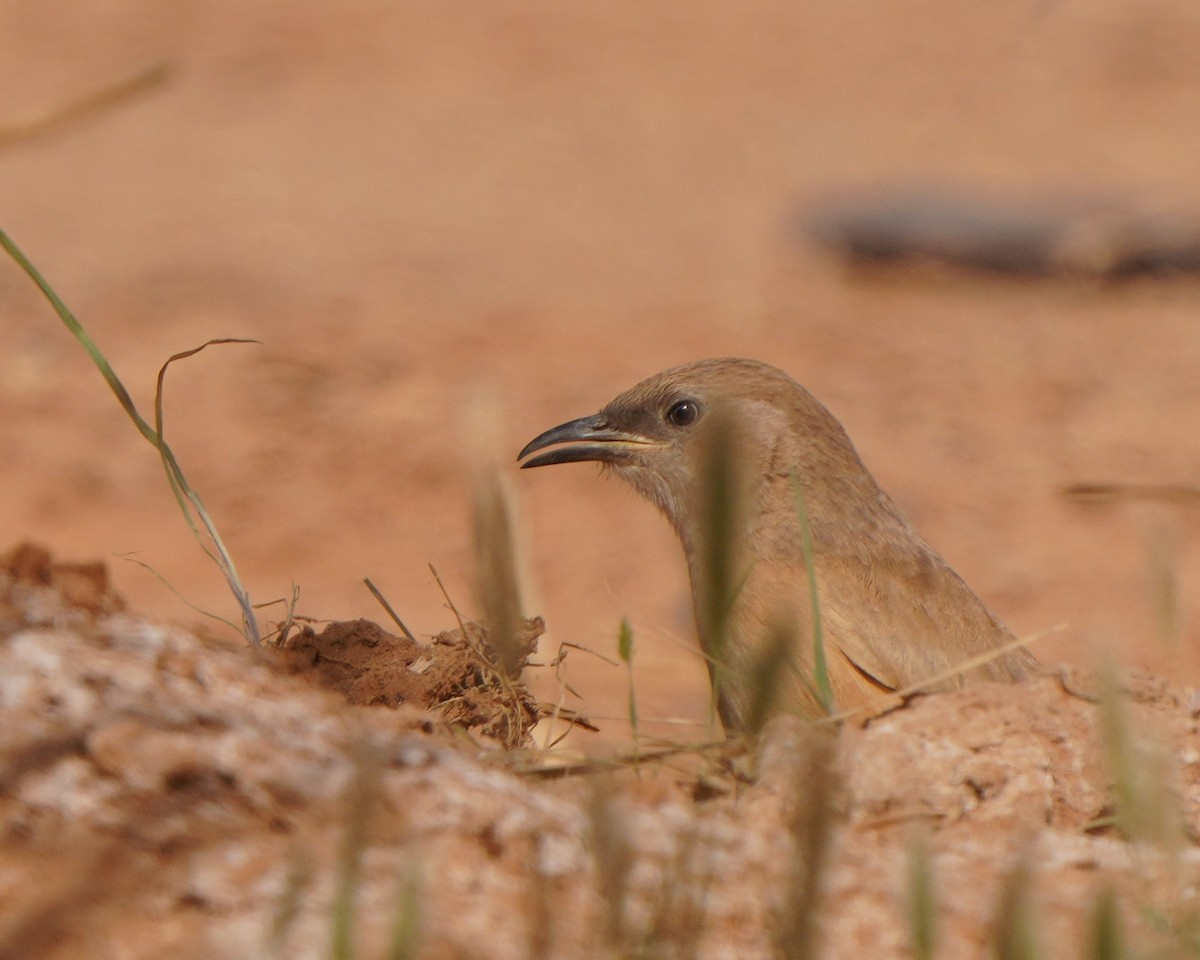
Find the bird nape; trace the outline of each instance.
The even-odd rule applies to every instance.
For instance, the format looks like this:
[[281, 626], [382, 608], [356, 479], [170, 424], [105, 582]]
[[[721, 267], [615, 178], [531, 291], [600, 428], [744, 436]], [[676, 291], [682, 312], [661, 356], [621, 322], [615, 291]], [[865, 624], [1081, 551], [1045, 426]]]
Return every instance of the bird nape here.
[[536, 436], [518, 455], [524, 468], [583, 461], [597, 461], [626, 480], [664, 512], [678, 535], [686, 556], [698, 632], [722, 720], [728, 732], [753, 732], [773, 713], [790, 712], [809, 717], [876, 704], [890, 693], [928, 682], [927, 690], [952, 689], [971, 679], [1018, 680], [1032, 673], [1036, 661], [916, 531], [862, 463], [843, 427], [809, 392], [783, 372], [761, 361], [712, 358], [664, 370], [621, 394], [594, 415], [570, 421]]

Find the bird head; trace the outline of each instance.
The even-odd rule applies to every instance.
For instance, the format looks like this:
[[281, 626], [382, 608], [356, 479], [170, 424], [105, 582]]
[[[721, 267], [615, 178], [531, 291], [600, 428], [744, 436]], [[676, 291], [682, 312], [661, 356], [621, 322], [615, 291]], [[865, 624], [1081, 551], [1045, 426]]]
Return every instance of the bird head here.
[[[664, 512], [686, 542], [689, 538], [689, 517], [696, 517], [706, 494], [705, 483], [711, 480], [714, 444], [728, 448], [746, 503], [761, 505], [771, 489], [791, 505], [791, 482], [798, 478], [806, 484], [829, 474], [857, 474], [862, 468], [841, 426], [805, 389], [780, 370], [760, 362], [741, 359], [714, 359], [694, 362], [658, 373], [615, 398], [597, 413], [561, 424], [535, 437], [519, 454], [523, 469], [579, 461], [597, 461], [626, 480]], [[855, 470], [839, 469], [849, 457]]]

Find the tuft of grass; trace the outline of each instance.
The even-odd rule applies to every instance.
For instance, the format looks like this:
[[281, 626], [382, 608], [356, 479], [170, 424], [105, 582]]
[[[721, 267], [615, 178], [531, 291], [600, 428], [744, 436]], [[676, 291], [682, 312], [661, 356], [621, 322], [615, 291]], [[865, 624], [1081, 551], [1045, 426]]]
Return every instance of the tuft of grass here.
[[[235, 565], [198, 493], [191, 487], [164, 436], [163, 397], [166, 371], [172, 363], [191, 357], [210, 346], [231, 343], [254, 343], [258, 341], [238, 338], [223, 338], [210, 340], [196, 348], [172, 355], [161, 367], [157, 376], [153, 427], [140, 415], [130, 395], [108, 361], [82, 325], [36, 268], [4, 231], [0, 230], [0, 245], [27, 274], [47, 299], [63, 323], [88, 354], [138, 431], [158, 451], [173, 495], [195, 539], [220, 570], [239, 605], [242, 617], [241, 631], [252, 646], [258, 649], [261, 639], [253, 604], [237, 573]], [[230, 621], [214, 617], [236, 628]]]
[[0, 147], [23, 140], [34, 138], [119, 105], [142, 93], [163, 85], [172, 75], [174, 68], [168, 62], [159, 62], [135, 71], [108, 84], [96, 88], [76, 98], [43, 106], [21, 117], [4, 121], [0, 126]]

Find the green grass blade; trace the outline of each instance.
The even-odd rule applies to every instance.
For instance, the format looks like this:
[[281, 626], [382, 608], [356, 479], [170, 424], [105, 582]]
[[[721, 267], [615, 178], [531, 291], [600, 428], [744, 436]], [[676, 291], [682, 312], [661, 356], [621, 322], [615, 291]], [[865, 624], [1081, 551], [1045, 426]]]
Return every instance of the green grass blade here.
[[1146, 539], [1147, 565], [1152, 603], [1159, 635], [1167, 647], [1178, 648], [1183, 634], [1183, 621], [1178, 563], [1173, 545], [1167, 531], [1158, 527], [1147, 530]]
[[1121, 931], [1118, 907], [1114, 891], [1111, 886], [1105, 885], [1097, 894], [1090, 917], [1088, 940], [1083, 956], [1083, 960], [1124, 960], [1128, 956]]
[[158, 438], [153, 429], [138, 413], [131, 397], [97, 346], [86, 331], [36, 268], [3, 230], [0, 230], [0, 244], [34, 282], [50, 303], [61, 320], [75, 338], [81, 344], [103, 376], [125, 411], [137, 428], [148, 441], [157, 446]]
[[1122, 688], [1115, 664], [1108, 660], [1099, 669], [1100, 688], [1098, 705], [1100, 730], [1112, 791], [1118, 829], [1126, 839], [1154, 844], [1167, 851], [1178, 849], [1185, 839], [1182, 813], [1170, 783], [1169, 758], [1166, 751], [1139, 735], [1128, 707], [1128, 695]]
[[915, 960], [933, 960], [936, 950], [937, 937], [936, 922], [936, 902], [931, 859], [927, 837], [923, 834], [917, 834], [910, 845], [908, 866], [907, 903], [911, 948]]
[[157, 579], [184, 604], [202, 616], [215, 620], [229, 627], [235, 632], [240, 632], [239, 626], [233, 621], [198, 606], [181, 593], [157, 570], [149, 564], [129, 555], [118, 555], [122, 559], [141, 567]]
[[1026, 855], [1020, 855], [1002, 882], [994, 922], [992, 952], [993, 960], [1036, 960], [1041, 955], [1037, 948], [1032, 907], [1032, 892], [1033, 880], [1031, 864]]
[[[258, 342], [250, 340], [227, 338], [210, 341], [192, 350], [172, 356], [159, 370], [155, 401], [155, 426], [151, 426], [138, 412], [129, 393], [103, 354], [82, 325], [41, 274], [5, 232], [0, 229], [0, 245], [27, 274], [47, 299], [63, 323], [85, 350], [108, 384], [121, 406], [142, 435], [159, 453], [173, 495], [194, 537], [208, 556], [217, 564], [241, 609], [244, 635], [255, 648], [260, 644], [260, 635], [253, 604], [238, 575], [232, 559], [199, 496], [189, 485], [173, 453], [163, 438], [163, 386], [166, 369], [173, 361], [194, 355], [212, 344]], [[193, 510], [216, 550], [210, 550], [193, 518]]]
[[618, 639], [618, 657], [627, 665], [628, 679], [628, 712], [633, 742], [633, 753], [636, 764], [639, 752], [638, 713], [634, 682], [633, 665], [634, 642], [632, 628], [627, 618], [623, 617], [619, 628]]
[[[172, 363], [195, 355], [212, 345], [232, 343], [257, 343], [258, 341], [240, 338], [217, 338], [186, 351], [172, 355], [160, 368], [156, 381], [154, 445], [159, 452], [173, 494], [197, 542], [218, 567], [240, 606], [247, 636], [253, 646], [257, 647], [261, 641], [252, 601], [242, 584], [233, 560], [199, 495], [187, 482], [182, 470], [164, 437], [163, 401], [166, 371]], [[209, 549], [192, 518], [194, 511], [215, 549]]]
[[399, 886], [399, 894], [386, 956], [388, 960], [416, 960], [421, 938], [421, 895], [422, 889], [421, 874], [418, 863], [411, 863], [406, 866], [402, 873]]
[[774, 713], [782, 682], [791, 666], [791, 653], [796, 641], [796, 630], [793, 624], [780, 621], [771, 624], [768, 628], [761, 648], [761, 654], [752, 668], [749, 683], [750, 696], [745, 723], [745, 732], [751, 736], [758, 735]]
[[799, 478], [793, 478], [793, 487], [797, 516], [800, 524], [803, 552], [809, 590], [809, 598], [812, 617], [813, 665], [812, 682], [821, 705], [827, 714], [833, 714], [837, 710], [829, 676], [823, 634], [823, 625], [815, 565], [815, 554], [806, 500]]
[[701, 473], [704, 479], [701, 505], [703, 520], [698, 547], [700, 551], [701, 603], [697, 610], [699, 632], [710, 675], [712, 690], [711, 710], [714, 715], [720, 711], [728, 676], [729, 644], [741, 640], [730, 636], [730, 622], [736, 600], [745, 577], [738, 572], [740, 552], [740, 487], [734, 437], [734, 424], [726, 418], [716, 417], [709, 427], [702, 450]]
[[379, 799], [380, 761], [365, 744], [359, 744], [354, 755], [354, 773], [345, 795], [344, 832], [338, 858], [333, 906], [330, 951], [331, 960], [354, 960], [357, 953], [357, 934], [358, 896], [362, 881], [362, 863], [369, 841], [371, 823]]

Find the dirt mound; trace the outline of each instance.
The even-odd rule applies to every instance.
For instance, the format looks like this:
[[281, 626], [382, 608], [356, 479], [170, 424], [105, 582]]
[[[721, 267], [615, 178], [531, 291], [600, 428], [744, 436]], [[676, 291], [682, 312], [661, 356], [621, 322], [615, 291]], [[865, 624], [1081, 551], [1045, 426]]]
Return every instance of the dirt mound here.
[[489, 690], [483, 634], [475, 628], [416, 648], [370, 624], [342, 624], [290, 638], [285, 650], [259, 657], [235, 639], [205, 637], [131, 616], [104, 589], [80, 606], [64, 590], [74, 568], [22, 547], [0, 571], [0, 957], [322, 957], [350, 937], [359, 957], [379, 956], [396, 936], [421, 957], [774, 956], [799, 936], [825, 957], [901, 956], [910, 951], [915, 869], [927, 869], [938, 957], [975, 957], [1024, 917], [1048, 956], [1077, 956], [1102, 890], [1116, 890], [1119, 917], [1139, 944], [1178, 956], [1200, 920], [1200, 856], [1189, 838], [1200, 826], [1199, 704], [1195, 696], [1150, 680], [1127, 683], [1125, 734], [1140, 745], [1139, 778], [1163, 761], [1174, 826], [1158, 838], [1130, 841], [1113, 801], [1102, 714], [1080, 678], [1049, 676], [1021, 686], [980, 686], [950, 695], [924, 697], [859, 727], [825, 731], [780, 719], [754, 755], [739, 747], [690, 754], [691, 766], [659, 760], [622, 774], [555, 778], [528, 750], [517, 756], [451, 732], [409, 683], [409, 673], [444, 691]]
[[[529, 732], [539, 719], [537, 706], [524, 685], [505, 676], [498, 666], [485, 629], [478, 623], [466, 621], [461, 628], [438, 633], [428, 645], [412, 637], [391, 635], [372, 621], [358, 620], [330, 624], [318, 634], [309, 625], [271, 650], [273, 662], [294, 675], [311, 671], [311, 680], [342, 695], [350, 704], [396, 706], [407, 704], [437, 711], [446, 721], [500, 742], [508, 748], [530, 745]], [[542, 619], [525, 619], [518, 637], [520, 652], [517, 674], [526, 666], [545, 628]]]

